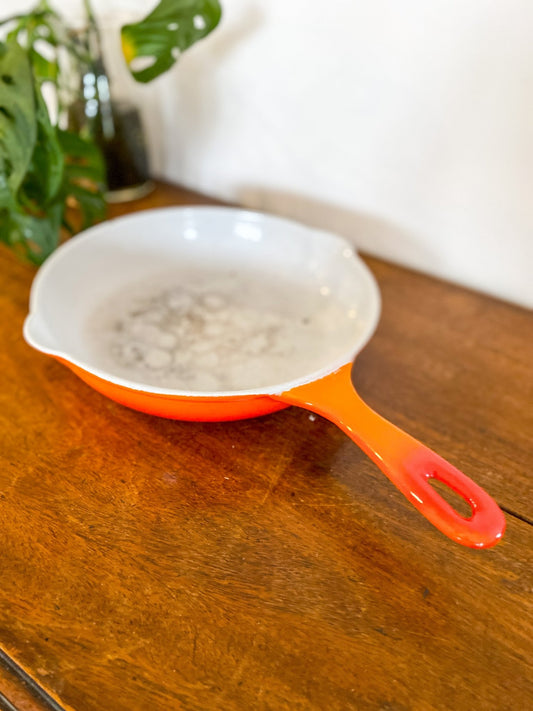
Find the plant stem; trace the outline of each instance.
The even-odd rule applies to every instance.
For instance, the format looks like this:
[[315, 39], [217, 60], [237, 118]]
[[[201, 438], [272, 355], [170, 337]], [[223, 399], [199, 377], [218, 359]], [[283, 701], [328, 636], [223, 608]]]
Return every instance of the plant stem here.
[[89, 27], [93, 36], [96, 46], [97, 53], [101, 56], [101, 41], [100, 34], [97, 22], [92, 7], [90, 0], [83, 0], [83, 3]]
[[110, 83], [104, 62], [101, 36], [99, 28], [90, 0], [83, 0], [89, 31], [88, 35], [89, 49], [91, 56], [91, 63], [97, 79], [98, 95], [102, 125], [102, 130], [105, 137], [112, 136], [115, 130], [110, 94]]
[[45, 16], [51, 12], [53, 12], [47, 2], [43, 0], [30, 12], [26, 13], [18, 13], [2, 19], [0, 21], [0, 26], [12, 22], [21, 20], [31, 16], [37, 19], [41, 17]]
[[87, 18], [89, 21], [91, 25], [96, 25], [96, 21], [94, 13], [91, 5], [90, 0], [83, 0], [83, 2]]
[[99, 28], [90, 0], [83, 0], [84, 7], [89, 29], [88, 37], [89, 45], [89, 50], [92, 56], [93, 62], [104, 75], [105, 71], [103, 64], [103, 56], [101, 36]]

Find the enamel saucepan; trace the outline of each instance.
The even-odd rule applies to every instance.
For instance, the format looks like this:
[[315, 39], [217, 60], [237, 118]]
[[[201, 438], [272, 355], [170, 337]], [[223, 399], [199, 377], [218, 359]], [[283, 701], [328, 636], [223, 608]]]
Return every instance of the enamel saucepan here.
[[[188, 207], [151, 210], [112, 220], [92, 228], [61, 246], [40, 269], [31, 288], [30, 311], [24, 326], [24, 336], [31, 346], [58, 359], [97, 391], [131, 408], [163, 417], [199, 421], [231, 420], [269, 414], [293, 404], [324, 416], [339, 426], [372, 460], [418, 510], [445, 535], [464, 546], [483, 548], [496, 544], [504, 534], [505, 520], [499, 507], [484, 490], [448, 462], [370, 409], [355, 392], [350, 375], [354, 358], [374, 332], [380, 313], [380, 295], [373, 276], [345, 239], [294, 222], [256, 212], [222, 207]], [[241, 297], [247, 320], [236, 314], [241, 328], [253, 328], [254, 349], [248, 349], [246, 332], [238, 334], [239, 344], [217, 356], [218, 340], [210, 347], [207, 332], [197, 344], [199, 369], [211, 362], [214, 371], [207, 385], [178, 386], [123, 373], [94, 355], [94, 314], [121, 300], [135, 284], [162, 283], [173, 278], [177, 289], [200, 282], [217, 284], [218, 274], [225, 274]], [[257, 330], [263, 321], [272, 331], [272, 314], [267, 313], [270, 298], [290, 333], [306, 333], [306, 346], [294, 356], [279, 343], [272, 347], [278, 354], [275, 368], [269, 376], [269, 341]], [[472, 514], [463, 517], [430, 485], [433, 479], [442, 482], [468, 503]], [[156, 370], [165, 361], [187, 357], [174, 336], [165, 335], [172, 350], [149, 355]], [[223, 386], [227, 355], [234, 373], [242, 372], [252, 379], [228, 388]], [[219, 334], [232, 327], [226, 310], [223, 327], [209, 326]], [[255, 359], [258, 381], [249, 364]], [[221, 305], [211, 296], [213, 309]], [[199, 319], [188, 314], [189, 323]]]

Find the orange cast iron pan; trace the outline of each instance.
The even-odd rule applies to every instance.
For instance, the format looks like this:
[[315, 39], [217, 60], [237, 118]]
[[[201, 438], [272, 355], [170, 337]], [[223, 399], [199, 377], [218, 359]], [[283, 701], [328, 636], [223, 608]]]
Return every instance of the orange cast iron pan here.
[[[370, 338], [379, 320], [380, 298], [374, 278], [348, 242], [338, 236], [305, 227], [297, 223], [257, 212], [219, 207], [193, 207], [150, 210], [104, 223], [67, 242], [52, 255], [38, 272], [31, 290], [30, 311], [23, 329], [28, 344], [60, 360], [89, 385], [111, 399], [139, 411], [167, 418], [202, 421], [232, 420], [268, 414], [293, 404], [324, 416], [341, 428], [375, 463], [422, 515], [451, 540], [473, 548], [487, 548], [501, 540], [506, 521], [499, 507], [483, 489], [447, 461], [370, 409], [355, 392], [350, 376], [353, 359]], [[98, 305], [132, 284], [160, 274], [174, 274], [177, 283], [193, 270], [210, 274], [230, 269], [235, 274], [253, 274], [258, 282], [272, 283], [274, 277], [293, 288], [296, 299], [315, 292], [336, 303], [338, 324], [329, 322], [324, 332], [316, 333], [317, 353], [312, 365], [299, 372], [297, 362], [287, 362], [287, 375], [279, 381], [235, 390], [181, 390], [156, 386], [120, 375], [94, 358], [87, 324]], [[457, 512], [431, 484], [432, 479], [442, 482], [467, 502], [472, 512], [466, 517]]]

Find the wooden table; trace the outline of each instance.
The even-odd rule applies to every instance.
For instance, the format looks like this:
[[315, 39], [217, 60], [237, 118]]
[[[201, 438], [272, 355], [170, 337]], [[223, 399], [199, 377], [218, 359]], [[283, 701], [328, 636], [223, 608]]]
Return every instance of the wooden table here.
[[[377, 334], [355, 363], [354, 378], [369, 404], [453, 462], [489, 491], [508, 514], [505, 540], [490, 551], [472, 551], [447, 540], [422, 518], [348, 438], [329, 422], [294, 407], [253, 421], [200, 424], [159, 419], [126, 409], [92, 391], [63, 366], [29, 348], [20, 335], [34, 271], [1, 248], [0, 457], [0, 649], [0, 707], [28, 710], [59, 708], [81, 711], [262, 710], [379, 711], [490, 709], [520, 711], [533, 708], [532, 549], [533, 316], [530, 312], [372, 258], [366, 258], [382, 289], [383, 315]], [[158, 185], [156, 192], [137, 203], [113, 208], [112, 214], [161, 205], [211, 202], [179, 188]], [[21, 679], [26, 675], [36, 683], [32, 691]]]

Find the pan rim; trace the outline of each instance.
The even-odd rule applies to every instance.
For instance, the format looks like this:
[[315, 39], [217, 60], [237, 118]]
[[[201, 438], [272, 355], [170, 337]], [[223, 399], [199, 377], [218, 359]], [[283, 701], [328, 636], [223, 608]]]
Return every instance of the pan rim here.
[[[173, 206], [149, 209], [114, 218], [89, 228], [61, 245], [46, 261], [38, 271], [31, 286], [28, 314], [23, 324], [23, 335], [27, 343], [37, 350], [91, 374], [107, 382], [135, 392], [170, 398], [205, 400], [267, 396], [277, 396], [294, 388], [323, 378], [352, 362], [357, 354], [365, 347], [377, 328], [381, 312], [381, 297], [378, 285], [372, 272], [361, 258], [356, 249], [346, 238], [335, 233], [306, 225], [298, 221], [255, 210], [239, 207], [203, 205]], [[73, 356], [61, 348], [52, 347], [40, 342], [38, 335], [40, 294], [45, 287], [48, 273], [83, 243], [101, 233], [103, 229], [117, 223], [123, 224], [154, 213], [197, 213], [195, 212], [232, 214], [237, 219], [267, 220], [280, 226], [297, 227], [315, 235], [333, 238], [350, 249], [364, 289], [370, 296], [372, 307], [371, 317], [364, 325], [363, 333], [354, 338], [354, 344], [324, 366], [304, 374], [300, 377], [266, 386], [236, 390], [196, 391], [168, 388], [142, 383], [119, 376], [93, 365], [87, 361]]]

